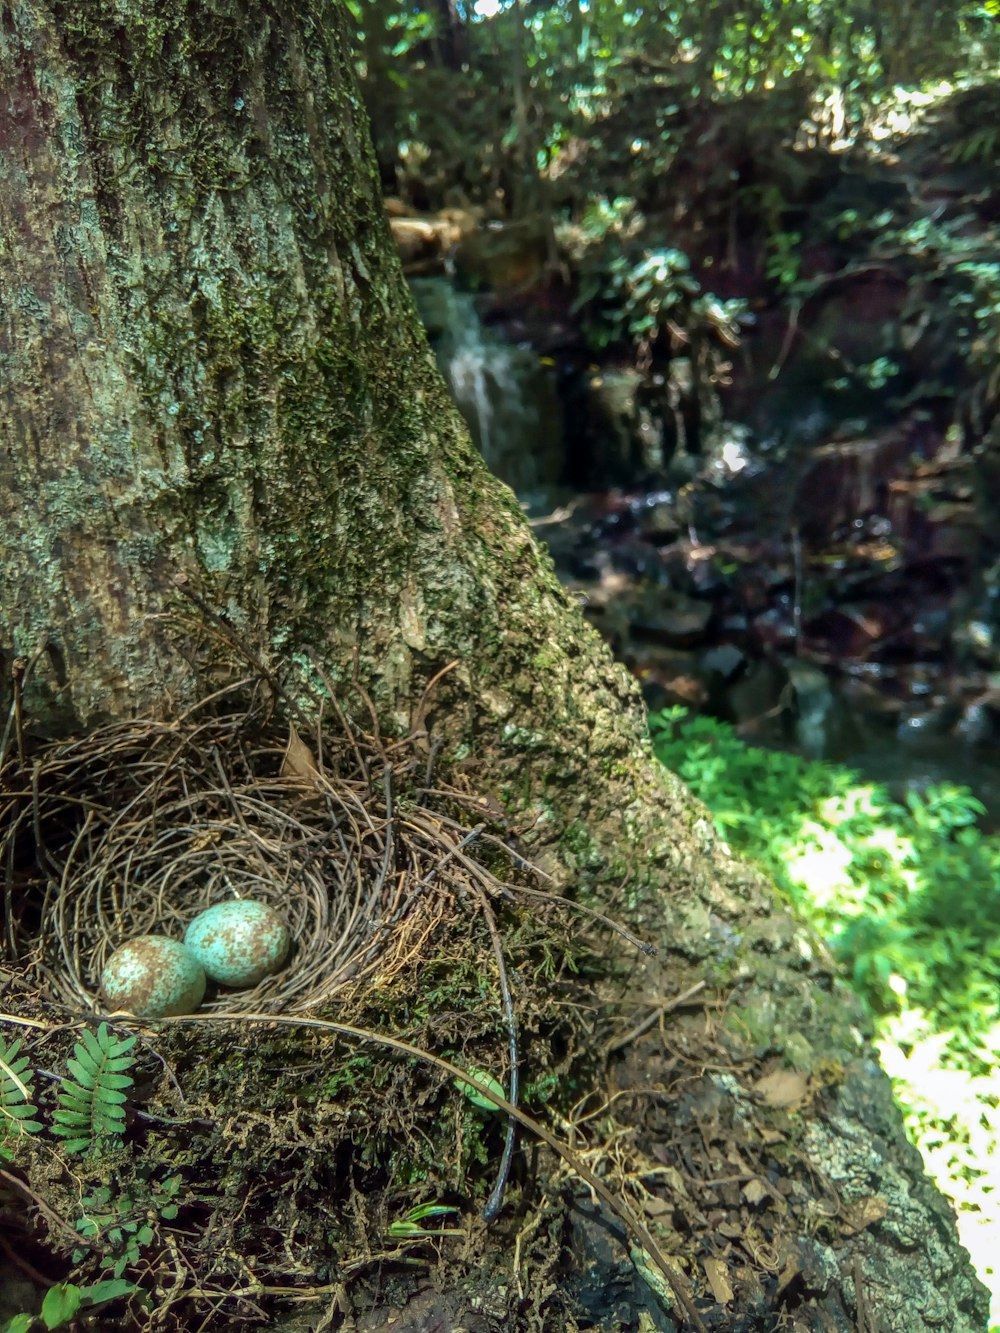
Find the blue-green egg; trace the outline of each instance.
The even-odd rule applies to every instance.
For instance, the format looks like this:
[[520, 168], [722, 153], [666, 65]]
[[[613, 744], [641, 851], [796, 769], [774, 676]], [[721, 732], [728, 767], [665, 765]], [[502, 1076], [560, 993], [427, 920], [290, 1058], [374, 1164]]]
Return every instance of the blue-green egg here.
[[129, 941], [114, 952], [103, 969], [101, 977], [101, 993], [110, 1010], [126, 1010], [140, 1017], [155, 1018], [194, 1012], [202, 1002], [206, 986], [206, 974], [201, 965], [181, 943], [166, 937], [147, 935]]
[[235, 988], [250, 987], [278, 971], [286, 960], [290, 946], [289, 931], [280, 914], [267, 903], [254, 900], [232, 900], [216, 904], [202, 912], [191, 921], [185, 933], [185, 945], [211, 978], [222, 985]]

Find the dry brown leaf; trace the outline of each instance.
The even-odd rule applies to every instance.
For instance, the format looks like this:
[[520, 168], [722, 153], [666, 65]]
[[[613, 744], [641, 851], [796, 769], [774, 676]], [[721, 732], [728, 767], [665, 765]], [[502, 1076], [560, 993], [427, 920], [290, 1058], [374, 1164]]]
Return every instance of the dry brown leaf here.
[[672, 1166], [668, 1166], [659, 1174], [668, 1191], [675, 1196], [687, 1200], [691, 1198], [683, 1177], [677, 1168]]
[[785, 1257], [784, 1265], [778, 1279], [776, 1294], [781, 1295], [801, 1271], [797, 1259], [794, 1255], [790, 1254]]
[[310, 748], [301, 738], [294, 725], [290, 723], [288, 741], [280, 772], [281, 777], [302, 780], [314, 780], [320, 777], [319, 770]]
[[786, 1135], [779, 1131], [767, 1126], [761, 1126], [759, 1131], [761, 1143], [766, 1146], [770, 1146], [778, 1142], [784, 1141]]
[[672, 1211], [674, 1206], [668, 1200], [654, 1196], [650, 1196], [643, 1201], [643, 1211], [647, 1217], [652, 1218], [663, 1216], [664, 1214]]
[[714, 1297], [717, 1303], [725, 1305], [734, 1299], [734, 1292], [728, 1280], [727, 1267], [719, 1259], [704, 1259], [703, 1266]]
[[754, 1206], [772, 1195], [768, 1186], [758, 1178], [754, 1178], [744, 1185], [741, 1192], [745, 1201]]
[[754, 1092], [764, 1104], [772, 1107], [785, 1109], [798, 1105], [805, 1099], [808, 1089], [808, 1081], [805, 1075], [792, 1070], [777, 1069], [758, 1080], [754, 1087]]
[[845, 1208], [841, 1217], [841, 1232], [845, 1235], [853, 1235], [884, 1219], [888, 1212], [888, 1203], [885, 1197], [877, 1194], [856, 1201]]

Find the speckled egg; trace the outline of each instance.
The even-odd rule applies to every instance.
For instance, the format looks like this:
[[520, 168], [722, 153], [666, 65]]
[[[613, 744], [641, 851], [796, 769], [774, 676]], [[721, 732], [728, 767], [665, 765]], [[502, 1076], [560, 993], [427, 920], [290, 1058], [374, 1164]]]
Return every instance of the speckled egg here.
[[101, 992], [110, 1010], [126, 1010], [140, 1017], [161, 1017], [190, 1013], [196, 1010], [205, 996], [206, 976], [203, 967], [181, 943], [166, 937], [147, 935], [129, 941], [114, 952], [103, 969], [101, 977]]
[[289, 932], [279, 913], [267, 903], [254, 900], [232, 900], [216, 904], [202, 912], [190, 922], [185, 933], [185, 945], [210, 978], [225, 986], [237, 988], [250, 987], [279, 970], [286, 960], [290, 946]]

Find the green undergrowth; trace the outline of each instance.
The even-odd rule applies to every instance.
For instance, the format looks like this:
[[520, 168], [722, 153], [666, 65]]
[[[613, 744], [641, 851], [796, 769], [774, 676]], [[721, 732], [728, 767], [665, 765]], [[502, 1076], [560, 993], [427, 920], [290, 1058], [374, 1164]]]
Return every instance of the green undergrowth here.
[[955, 1203], [961, 1237], [993, 1295], [993, 1326], [1000, 1324], [1000, 1275], [995, 1238], [1000, 1232], [1000, 1092], [994, 1073], [1000, 1063], [1000, 833], [983, 831], [978, 822], [985, 810], [968, 789], [943, 782], [909, 794], [903, 803], [849, 769], [746, 745], [728, 725], [675, 708], [652, 715], [650, 723], [656, 755], [707, 805], [721, 837], [763, 869], [790, 903], [826, 940], [873, 1017], [878, 1046], [910, 1134], [937, 1185]]

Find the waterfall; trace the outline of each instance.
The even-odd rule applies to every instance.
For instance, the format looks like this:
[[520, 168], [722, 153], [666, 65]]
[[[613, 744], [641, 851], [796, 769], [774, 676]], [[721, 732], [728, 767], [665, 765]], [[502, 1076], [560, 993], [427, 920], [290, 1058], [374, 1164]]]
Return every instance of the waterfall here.
[[459, 290], [445, 277], [411, 279], [411, 289], [432, 346], [456, 404], [469, 427], [474, 440], [490, 470], [521, 495], [558, 483], [563, 469], [560, 422], [554, 372], [529, 346], [511, 343], [482, 323], [473, 294]]

